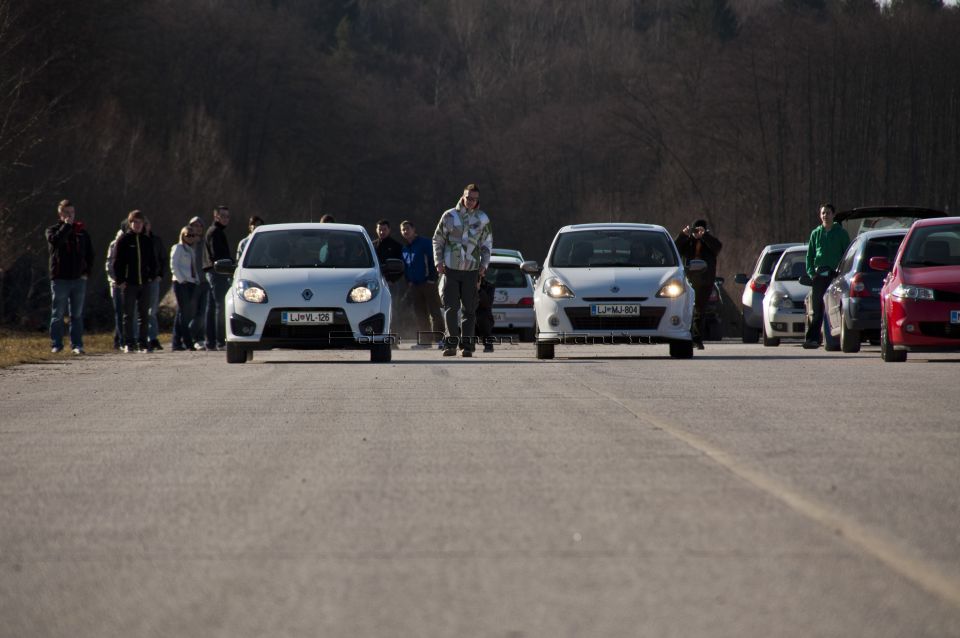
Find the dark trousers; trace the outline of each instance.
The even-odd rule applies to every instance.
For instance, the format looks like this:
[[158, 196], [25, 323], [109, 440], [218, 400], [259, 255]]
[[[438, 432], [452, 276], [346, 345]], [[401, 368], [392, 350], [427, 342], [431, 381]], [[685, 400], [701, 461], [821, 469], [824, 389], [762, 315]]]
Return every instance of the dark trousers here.
[[[138, 346], [138, 337], [140, 346], [146, 347], [146, 341], [149, 329], [149, 285], [135, 285], [127, 284], [123, 292], [124, 316], [124, 344], [130, 347]], [[135, 315], [139, 322], [139, 329], [135, 333], [134, 321]]]
[[833, 277], [832, 274], [823, 275], [819, 274], [813, 279], [811, 291], [811, 302], [812, 314], [810, 323], [805, 337], [806, 341], [811, 341], [820, 342], [824, 312], [823, 296]]
[[[475, 331], [477, 300], [477, 283], [479, 275], [478, 271], [468, 271], [447, 269], [440, 282], [440, 295], [443, 308], [446, 336], [445, 341], [445, 348], [454, 348], [458, 346], [462, 349], [471, 351], [475, 350]], [[458, 318], [458, 313], [462, 313], [462, 323]]]
[[[437, 282], [427, 282], [409, 285], [409, 295], [412, 299], [419, 332], [424, 335], [431, 332], [442, 333], [444, 329]], [[430, 343], [425, 337], [422, 343]]]
[[713, 283], [708, 284], [698, 285], [695, 289], [695, 296], [693, 322], [691, 329], [692, 340], [697, 343], [702, 343], [705, 334], [706, 324], [706, 309], [713, 287]]
[[225, 346], [225, 297], [231, 285], [231, 276], [212, 272], [207, 272], [206, 275], [210, 288], [207, 304], [206, 315], [206, 346], [209, 348]]
[[110, 290], [115, 322], [114, 347], [118, 348], [124, 344], [123, 337], [124, 310], [123, 293], [115, 284], [110, 284]]
[[195, 312], [190, 327], [190, 332], [193, 343], [204, 343], [206, 331], [206, 311], [210, 288], [203, 273], [202, 272], [200, 278], [195, 295]]
[[191, 334], [190, 327], [196, 312], [196, 302], [197, 284], [191, 283], [183, 283], [174, 281], [173, 289], [177, 304], [177, 312], [174, 323], [172, 339], [172, 347], [177, 348], [181, 347], [192, 348], [194, 342]]

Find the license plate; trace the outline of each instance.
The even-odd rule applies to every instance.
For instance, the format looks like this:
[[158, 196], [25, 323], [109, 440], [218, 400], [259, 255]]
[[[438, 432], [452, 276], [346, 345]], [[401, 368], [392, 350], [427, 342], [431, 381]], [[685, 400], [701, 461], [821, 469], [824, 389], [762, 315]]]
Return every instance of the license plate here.
[[505, 314], [503, 313], [493, 313], [494, 322], [495, 321], [503, 321], [505, 318]]
[[281, 323], [286, 324], [311, 325], [325, 325], [333, 323], [333, 312], [329, 311], [304, 311], [300, 312], [286, 311], [282, 311], [281, 316]]
[[950, 324], [960, 324], [960, 310], [950, 310]]
[[640, 304], [591, 304], [591, 316], [639, 316], [640, 312]]

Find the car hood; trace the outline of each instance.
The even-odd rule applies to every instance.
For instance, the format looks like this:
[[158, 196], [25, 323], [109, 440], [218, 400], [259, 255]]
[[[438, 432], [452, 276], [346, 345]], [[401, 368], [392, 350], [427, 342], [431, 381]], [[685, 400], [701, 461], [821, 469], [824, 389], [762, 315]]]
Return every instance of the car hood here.
[[907, 268], [902, 269], [901, 278], [904, 283], [923, 286], [928, 286], [948, 290], [960, 290], [960, 266], [950, 266]]
[[619, 288], [618, 294], [625, 296], [642, 296], [653, 297], [668, 280], [679, 277], [681, 271], [675, 267], [648, 268], [626, 267], [598, 267], [594, 268], [553, 268], [552, 273], [566, 282], [578, 297], [591, 296], [610, 296], [614, 287]]

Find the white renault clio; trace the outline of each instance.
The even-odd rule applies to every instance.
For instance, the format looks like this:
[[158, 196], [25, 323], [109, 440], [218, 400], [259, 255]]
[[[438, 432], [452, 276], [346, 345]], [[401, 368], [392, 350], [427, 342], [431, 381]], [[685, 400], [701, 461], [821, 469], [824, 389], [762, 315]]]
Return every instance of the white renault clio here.
[[[607, 343], [668, 343], [671, 357], [692, 358], [693, 348], [690, 329], [693, 315], [694, 291], [687, 279], [688, 275], [672, 238], [664, 228], [656, 225], [624, 223], [568, 225], [559, 231], [552, 244], [534, 293], [537, 334], [536, 340], [537, 358], [552, 359], [556, 344]], [[691, 271], [705, 270], [706, 263], [697, 259], [689, 265]], [[536, 262], [524, 262], [523, 270], [533, 274], [538, 271]]]
[[233, 274], [234, 280], [226, 297], [225, 310], [227, 343], [226, 354], [228, 363], [243, 363], [252, 358], [253, 350], [280, 348], [307, 349], [369, 349], [372, 362], [391, 361], [391, 297], [382, 273], [403, 273], [402, 260], [388, 260], [387, 264], [379, 264], [370, 238], [362, 226], [342, 224], [296, 223], [260, 226], [254, 231], [237, 264], [230, 260], [217, 261], [214, 269], [223, 274]]

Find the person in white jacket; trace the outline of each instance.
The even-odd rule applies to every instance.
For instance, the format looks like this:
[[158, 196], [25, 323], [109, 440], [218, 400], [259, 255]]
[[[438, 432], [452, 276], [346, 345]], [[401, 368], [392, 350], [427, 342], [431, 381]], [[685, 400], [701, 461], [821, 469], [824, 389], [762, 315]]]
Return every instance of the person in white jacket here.
[[181, 229], [178, 242], [171, 247], [170, 256], [170, 269], [172, 276], [174, 293], [177, 304], [177, 310], [173, 330], [171, 350], [176, 351], [194, 350], [194, 343], [190, 330], [190, 325], [196, 312], [196, 304], [199, 281], [193, 247], [200, 237], [190, 226], [186, 226]]

